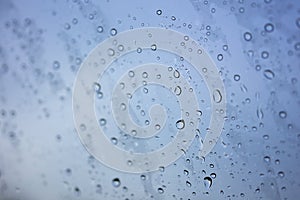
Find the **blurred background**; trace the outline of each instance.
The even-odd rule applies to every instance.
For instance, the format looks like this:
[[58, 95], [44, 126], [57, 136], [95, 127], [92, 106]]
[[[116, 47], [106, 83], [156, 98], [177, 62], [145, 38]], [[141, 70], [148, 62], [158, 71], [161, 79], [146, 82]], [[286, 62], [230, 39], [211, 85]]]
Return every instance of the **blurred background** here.
[[[300, 192], [300, 157], [300, 128], [299, 124], [300, 114], [299, 80], [300, 70], [300, 2], [295, 0], [280, 1], [276, 0], [202, 0], [134, 1], [50, 0], [46, 1], [30, 0], [0, 0], [0, 200], [67, 200], [81, 199], [85, 200], [104, 199], [110, 200], [168, 199], [296, 199]], [[197, 137], [185, 154], [172, 164], [154, 172], [139, 174], [131, 174], [117, 171], [104, 165], [91, 156], [81, 143], [74, 126], [72, 107], [72, 89], [78, 70], [88, 53], [101, 42], [115, 34], [128, 30], [143, 27], [160, 27], [174, 30], [190, 36], [198, 42], [212, 58], [217, 66], [225, 86], [227, 102], [227, 116], [221, 137], [211, 153], [203, 159], [198, 156], [201, 143]], [[161, 100], [173, 111], [172, 116], [181, 114], [175, 97], [162, 97], [165, 92], [158, 87], [149, 87], [149, 93], [143, 95], [143, 90], [138, 91], [132, 103], [134, 108], [132, 112], [140, 115], [139, 119], [147, 120], [149, 104], [143, 105], [149, 98]], [[200, 132], [204, 137], [210, 115], [210, 101], [205, 84], [200, 76], [195, 75], [200, 86], [193, 87], [201, 92], [197, 93], [202, 113]], [[154, 55], [145, 54], [141, 59], [129, 57], [132, 65], [121, 65], [129, 68], [143, 60], [168, 64], [175, 59], [159, 51]], [[113, 138], [111, 143], [125, 149], [138, 142], [118, 131], [106, 133], [108, 138]], [[148, 143], [158, 148], [171, 140], [173, 132], [171, 126], [163, 137], [152, 138]], [[193, 74], [193, 67], [186, 64], [186, 68]], [[105, 77], [103, 84], [109, 84], [109, 77]], [[101, 102], [96, 101], [95, 107], [101, 107]], [[146, 151], [142, 146], [138, 148], [141, 152]], [[107, 123], [115, 129], [114, 123]], [[187, 69], [177, 67], [183, 72]], [[140, 103], [144, 109], [135, 105]]]

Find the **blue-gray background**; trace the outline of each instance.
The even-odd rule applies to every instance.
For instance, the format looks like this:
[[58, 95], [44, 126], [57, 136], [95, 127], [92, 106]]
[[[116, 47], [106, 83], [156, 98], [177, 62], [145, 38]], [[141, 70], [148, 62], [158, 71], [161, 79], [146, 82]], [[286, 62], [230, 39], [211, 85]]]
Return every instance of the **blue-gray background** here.
[[[273, 199], [297, 199], [300, 189], [299, 151], [300, 147], [299, 105], [300, 41], [300, 1], [263, 0], [253, 1], [234, 0], [146, 1], [125, 1], [109, 0], [105, 1], [77, 0], [54, 1], [22, 0], [14, 1], [0, 0], [0, 200], [25, 200], [96, 199]], [[110, 36], [110, 29], [115, 28], [118, 32], [147, 26], [171, 28], [186, 34], [195, 39], [210, 55], [218, 67], [226, 89], [228, 111], [224, 129], [220, 139], [213, 150], [204, 160], [198, 157], [200, 143], [195, 140], [190, 149], [175, 163], [156, 172], [142, 174], [127, 174], [110, 169], [91, 157], [80, 142], [74, 127], [72, 108], [72, 89], [76, 73], [85, 57], [96, 45]], [[209, 105], [202, 111], [204, 120], [209, 116]], [[119, 137], [126, 145], [126, 138]]]

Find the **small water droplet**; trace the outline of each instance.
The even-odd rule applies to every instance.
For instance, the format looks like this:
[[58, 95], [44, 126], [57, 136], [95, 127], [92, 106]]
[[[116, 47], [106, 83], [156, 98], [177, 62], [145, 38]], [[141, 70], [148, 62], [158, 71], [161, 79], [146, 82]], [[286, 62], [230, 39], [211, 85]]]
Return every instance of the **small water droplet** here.
[[60, 67], [60, 63], [58, 61], [54, 61], [53, 64], [53, 68], [54, 70], [58, 70]]
[[106, 124], [106, 119], [102, 118], [99, 120], [99, 122], [101, 126], [105, 126]]
[[218, 54], [217, 56], [217, 60], [220, 61], [224, 60], [223, 59], [223, 55], [222, 54]]
[[142, 174], [140, 177], [142, 181], [143, 179], [143, 181], [147, 179], [146, 175]]
[[80, 196], [81, 194], [81, 190], [77, 187], [75, 187], [74, 190], [74, 192], [76, 196]]
[[112, 185], [115, 187], [119, 187], [121, 184], [121, 182], [119, 178], [114, 178], [112, 181]]
[[157, 49], [157, 48], [156, 44], [152, 44], [151, 46], [151, 50], [154, 51], [158, 50]]
[[266, 32], [273, 32], [274, 30], [274, 25], [270, 23], [266, 23], [268, 24], [265, 24], [264, 28]]
[[113, 49], [109, 48], [107, 51], [107, 54], [110, 56], [114, 56], [115, 55], [115, 51]]
[[269, 56], [269, 52], [265, 51], [262, 51], [261, 56], [263, 59], [267, 59]]
[[284, 172], [283, 171], [279, 171], [278, 174], [279, 177], [282, 178], [285, 176]]
[[252, 34], [249, 32], [245, 32], [244, 34], [244, 38], [246, 41], [250, 41], [252, 38]]
[[120, 108], [122, 111], [126, 110], [126, 104], [125, 103], [121, 103], [120, 106]]
[[182, 118], [180, 121], [179, 119], [176, 123], [176, 125], [177, 129], [178, 129], [182, 130], [185, 126], [185, 122]]
[[156, 13], [157, 15], [161, 15], [162, 14], [162, 10], [157, 10]]
[[259, 120], [263, 119], [264, 115], [264, 114], [261, 108], [257, 108], [256, 114], [257, 114], [258, 119], [261, 119]]
[[264, 74], [265, 78], [270, 79], [268, 80], [272, 80], [275, 76], [274, 72], [272, 70], [268, 69], [266, 69], [265, 71], [264, 69]]
[[148, 73], [147, 72], [143, 72], [142, 75], [143, 78], [147, 78], [148, 77]]
[[184, 170], [184, 174], [187, 175], [189, 175], [189, 171], [188, 170]]
[[210, 176], [213, 180], [214, 179], [216, 178], [216, 174], [215, 173], [211, 173]]
[[118, 139], [114, 137], [113, 138], [112, 136], [111, 141], [115, 146], [118, 142]]
[[132, 77], [136, 76], [135, 75], [134, 71], [129, 71], [128, 74], [128, 76], [132, 78]]
[[235, 76], [234, 74], [234, 79], [235, 81], [239, 81], [240, 79], [240, 75], [236, 74]]
[[180, 72], [178, 70], [174, 70], [173, 75], [175, 78], [179, 78], [180, 76]]
[[100, 33], [102, 33], [104, 29], [103, 28], [102, 26], [98, 26], [97, 28], [97, 32]]
[[187, 187], [191, 187], [193, 185], [188, 181], [186, 181], [186, 185]]
[[266, 140], [268, 140], [269, 139], [269, 135], [263, 135], [263, 139]]
[[142, 48], [138, 47], [140, 48], [137, 48], [137, 53], [141, 53], [142, 52]]
[[282, 119], [286, 118], [287, 117], [287, 113], [284, 111], [280, 111], [279, 113], [279, 117]]
[[114, 28], [113, 27], [110, 31], [110, 35], [113, 36], [115, 36], [117, 34], [117, 30]]
[[264, 160], [266, 163], [270, 163], [271, 159], [269, 156], [266, 156], [265, 155]]

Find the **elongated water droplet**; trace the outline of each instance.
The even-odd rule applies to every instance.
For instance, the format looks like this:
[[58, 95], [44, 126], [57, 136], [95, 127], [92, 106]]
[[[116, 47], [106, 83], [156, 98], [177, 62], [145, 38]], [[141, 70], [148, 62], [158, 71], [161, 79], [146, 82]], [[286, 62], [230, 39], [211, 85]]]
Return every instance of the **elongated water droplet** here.
[[213, 95], [213, 99], [216, 103], [220, 103], [222, 101], [222, 97], [221, 93], [217, 88], [215, 91], [214, 89]]

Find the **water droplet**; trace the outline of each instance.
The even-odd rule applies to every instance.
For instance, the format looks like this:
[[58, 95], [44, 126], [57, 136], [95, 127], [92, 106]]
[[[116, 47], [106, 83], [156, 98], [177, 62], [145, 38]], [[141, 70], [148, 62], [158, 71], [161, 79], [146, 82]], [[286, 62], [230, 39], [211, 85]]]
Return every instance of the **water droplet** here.
[[132, 77], [136, 76], [135, 75], [134, 71], [129, 71], [128, 74], [128, 76], [132, 78]]
[[81, 194], [81, 192], [79, 188], [77, 187], [75, 187], [74, 190], [74, 192], [76, 196], [80, 196]]
[[114, 137], [113, 138], [112, 136], [111, 141], [115, 146], [118, 142], [118, 139]]
[[184, 170], [184, 174], [187, 175], [189, 175], [189, 171], [188, 170]]
[[144, 87], [143, 90], [143, 91], [146, 95], [148, 92], [148, 88]]
[[69, 23], [65, 23], [64, 29], [65, 28], [67, 30], [68, 30], [72, 27], [71, 26]]
[[186, 181], [186, 185], [187, 187], [191, 187], [193, 185], [188, 181]]
[[53, 68], [54, 70], [58, 70], [60, 67], [60, 63], [58, 61], [54, 61], [53, 64]]
[[143, 181], [147, 179], [146, 175], [142, 174], [140, 177], [142, 181], [143, 179]]
[[97, 97], [98, 99], [102, 99], [103, 98], [103, 94], [100, 90], [98, 93], [97, 91]]
[[271, 158], [269, 156], [265, 156], [264, 159], [264, 160], [266, 163], [270, 163]]
[[244, 34], [244, 38], [246, 41], [250, 41], [252, 38], [252, 34], [249, 32], [245, 32]]
[[213, 180], [214, 179], [216, 178], [216, 174], [215, 173], [211, 173], [210, 176]]
[[181, 94], [182, 90], [180, 86], [176, 86], [174, 90], [174, 93], [178, 96]]
[[78, 23], [78, 19], [77, 18], [73, 18], [72, 22], [73, 24], [77, 24]]
[[204, 186], [208, 189], [211, 187], [212, 183], [212, 179], [209, 177], [205, 177], [204, 180]]
[[159, 194], [163, 194], [164, 192], [163, 188], [158, 188], [158, 192]]
[[137, 53], [141, 53], [142, 52], [142, 48], [138, 47], [140, 48], [137, 48]]
[[182, 130], [185, 126], [185, 122], [182, 118], [180, 121], [179, 119], [176, 123], [176, 125], [177, 129], [178, 129]]
[[99, 92], [101, 89], [101, 85], [99, 83], [95, 82], [94, 85], [94, 90], [95, 92]]
[[299, 29], [300, 29], [300, 18], [297, 18], [296, 20], [296, 24]]
[[121, 103], [120, 106], [120, 108], [122, 111], [126, 110], [126, 104], [125, 103]]
[[279, 113], [279, 117], [282, 119], [286, 118], [287, 117], [287, 113], [284, 111], [280, 111]]
[[85, 124], [81, 124], [80, 126], [80, 130], [83, 131], [87, 130], [86, 129], [86, 125]]
[[96, 193], [101, 194], [102, 192], [102, 186], [99, 184], [97, 184], [96, 187]]
[[296, 51], [299, 51], [300, 49], [300, 42], [296, 42], [298, 43], [295, 43], [294, 47]]
[[263, 135], [263, 139], [266, 140], [268, 140], [269, 139], [269, 135]]
[[218, 54], [217, 56], [217, 60], [220, 61], [224, 60], [223, 59], [223, 55], [222, 54]]
[[124, 50], [124, 46], [122, 45], [118, 45], [118, 49], [119, 51], [123, 51]]
[[174, 17], [173, 15], [171, 18], [172, 21], [175, 21], [176, 19], [175, 15]]
[[113, 36], [115, 36], [117, 34], [117, 30], [114, 28], [113, 27], [110, 31], [110, 35]]
[[128, 160], [127, 163], [128, 166], [132, 166], [133, 162], [130, 160]]
[[261, 108], [257, 108], [256, 114], [257, 114], [258, 119], [261, 119], [259, 120], [263, 119], [264, 115], [264, 114]]
[[234, 79], [235, 81], [239, 81], [240, 79], [240, 75], [236, 75], [238, 74], [234, 75]]
[[100, 33], [102, 33], [104, 29], [103, 28], [102, 26], [98, 26], [97, 28], [97, 32]]
[[283, 171], [279, 171], [278, 174], [279, 177], [282, 178], [285, 176], [284, 172]]
[[143, 78], [147, 78], [148, 77], [148, 73], [147, 72], [143, 72], [142, 75]]
[[157, 48], [156, 44], [152, 44], [151, 46], [151, 50], [156, 51], [157, 49]]
[[274, 25], [270, 23], [266, 23], [268, 24], [265, 24], [264, 28], [266, 32], [273, 32], [274, 30]]
[[109, 48], [107, 51], [107, 54], [110, 56], [114, 56], [115, 55], [115, 51], [113, 49]]
[[175, 78], [179, 78], [180, 76], [180, 72], [178, 70], [174, 70], [173, 75]]
[[263, 59], [267, 59], [269, 56], [269, 52], [265, 51], [262, 51], [261, 56]]
[[189, 40], [189, 36], [184, 36], [184, 40], [187, 41]]
[[268, 69], [266, 69], [265, 71], [264, 69], [264, 74], [265, 78], [270, 79], [268, 80], [272, 80], [275, 76], [274, 72], [272, 70]]
[[215, 90], [214, 90], [213, 94], [213, 98], [214, 102], [219, 103], [222, 101], [222, 97], [221, 92], [217, 89]]
[[66, 176], [67, 175], [69, 176], [72, 175], [72, 170], [69, 168], [65, 169]]
[[157, 15], [161, 15], [162, 14], [162, 10], [157, 10], [156, 13]]
[[156, 130], [160, 130], [161, 126], [158, 124], [156, 124], [155, 127]]
[[106, 119], [102, 118], [99, 120], [99, 122], [101, 126], [105, 126], [106, 124]]
[[121, 184], [121, 182], [119, 178], [114, 178], [112, 181], [112, 185], [115, 187], [119, 187]]

